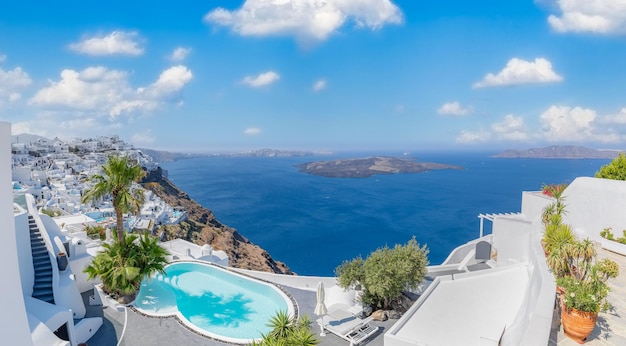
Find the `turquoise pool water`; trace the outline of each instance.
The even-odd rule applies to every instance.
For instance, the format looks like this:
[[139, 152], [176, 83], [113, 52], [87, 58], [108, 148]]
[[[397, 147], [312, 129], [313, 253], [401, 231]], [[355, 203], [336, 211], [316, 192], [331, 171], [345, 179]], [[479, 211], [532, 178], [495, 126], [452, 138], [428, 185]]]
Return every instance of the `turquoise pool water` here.
[[261, 337], [261, 333], [267, 333], [271, 329], [265, 324], [280, 310], [294, 312], [293, 305], [287, 296], [275, 286], [259, 281], [210, 265], [194, 262], [177, 262], [166, 267], [166, 275], [157, 274], [153, 279], [143, 281], [135, 301], [135, 306], [142, 312], [150, 315], [161, 316], [176, 315], [191, 328], [205, 335], [230, 342], [245, 343]]

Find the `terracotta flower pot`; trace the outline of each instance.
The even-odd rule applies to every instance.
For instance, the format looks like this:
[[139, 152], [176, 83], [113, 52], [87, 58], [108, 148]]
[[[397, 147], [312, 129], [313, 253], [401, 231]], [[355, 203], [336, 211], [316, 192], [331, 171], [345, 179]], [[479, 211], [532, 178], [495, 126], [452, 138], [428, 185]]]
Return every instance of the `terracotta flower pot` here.
[[575, 309], [569, 309], [563, 306], [562, 308], [561, 317], [563, 328], [566, 336], [581, 344], [585, 343], [587, 338], [594, 328], [598, 317], [598, 313], [586, 312]]

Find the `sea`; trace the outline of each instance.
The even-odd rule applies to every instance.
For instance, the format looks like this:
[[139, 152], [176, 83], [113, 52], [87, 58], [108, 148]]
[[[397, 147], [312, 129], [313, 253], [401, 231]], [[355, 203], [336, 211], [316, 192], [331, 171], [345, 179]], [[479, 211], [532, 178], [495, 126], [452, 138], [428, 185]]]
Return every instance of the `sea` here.
[[[593, 176], [601, 166], [609, 163], [610, 159], [508, 159], [491, 157], [494, 153], [424, 153], [407, 154], [403, 153], [349, 153], [302, 157], [205, 157], [180, 160], [161, 164], [169, 172], [169, 179], [203, 206], [213, 211], [218, 220], [238, 231], [253, 242], [268, 251], [274, 259], [285, 263], [298, 275], [333, 276], [335, 268], [344, 261], [359, 257], [365, 258], [378, 248], [406, 243], [413, 237], [429, 249], [428, 257], [431, 264], [440, 264], [455, 247], [479, 236], [479, 214], [517, 212], [521, 210], [522, 191], [538, 191], [543, 184], [571, 182], [578, 176]], [[435, 162], [463, 166], [462, 170], [436, 170], [415, 174], [378, 175], [367, 178], [327, 178], [298, 172], [296, 164], [314, 161], [366, 157], [374, 155], [409, 156], [423, 162]], [[491, 232], [491, 223], [485, 221], [485, 235]]]

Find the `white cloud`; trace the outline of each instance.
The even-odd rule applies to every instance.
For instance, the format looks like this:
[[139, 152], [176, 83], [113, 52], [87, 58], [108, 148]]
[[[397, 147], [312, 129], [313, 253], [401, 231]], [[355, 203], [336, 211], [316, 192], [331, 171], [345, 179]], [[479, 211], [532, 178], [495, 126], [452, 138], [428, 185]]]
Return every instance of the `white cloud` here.
[[256, 76], [247, 76], [241, 81], [245, 84], [251, 87], [260, 87], [272, 84], [280, 79], [280, 75], [273, 71], [269, 71], [260, 74]]
[[30, 134], [36, 134], [32, 129], [29, 122], [12, 122], [11, 125], [11, 133], [14, 135], [27, 133]]
[[0, 54], [0, 63], [4, 63], [2, 62], [6, 61], [6, 57], [7, 59], [6, 55], [2, 54]]
[[615, 124], [622, 125], [626, 124], [626, 108], [622, 108], [618, 113], [614, 114], [607, 115], [598, 119], [599, 122], [611, 124]]
[[578, 107], [556, 106], [553, 105], [540, 115], [540, 119], [543, 133], [546, 139], [550, 141], [570, 141], [579, 142], [596, 139], [594, 133], [593, 123], [597, 116], [595, 110]]
[[321, 91], [325, 89], [327, 85], [327, 81], [323, 79], [318, 79], [320, 80], [315, 81], [312, 87], [312, 90], [316, 92]]
[[246, 128], [243, 133], [246, 135], [257, 135], [261, 133], [262, 131], [260, 128], [252, 127], [248, 128]]
[[139, 133], [137, 133], [133, 134], [131, 139], [134, 145], [152, 144], [155, 140], [155, 136], [153, 135], [151, 130], [146, 130], [146, 131]]
[[522, 84], [559, 82], [564, 79], [553, 71], [551, 62], [543, 58], [537, 58], [532, 62], [516, 58], [512, 58], [502, 70], [496, 74], [488, 73], [481, 81], [474, 84], [473, 88], [479, 88], [496, 86], [517, 85]]
[[70, 69], [66, 69], [61, 72], [61, 77], [59, 81], [50, 81], [48, 86], [38, 91], [31, 100], [31, 103], [42, 108], [58, 107], [75, 109], [80, 110], [89, 110], [106, 109], [119, 102], [132, 93], [127, 80], [127, 73], [117, 70], [110, 70], [101, 66], [96, 67], [89, 67], [82, 71], [77, 71]]
[[15, 102], [21, 98], [20, 90], [32, 84], [32, 81], [28, 74], [19, 67], [14, 68], [14, 69], [6, 71], [0, 68], [0, 103], [4, 100], [8, 100], [10, 102]]
[[495, 123], [491, 125], [491, 129], [497, 139], [501, 140], [512, 141], [523, 141], [528, 139], [529, 135], [525, 127], [524, 120], [522, 117], [511, 115], [513, 114], [507, 114], [501, 122]]
[[302, 41], [323, 41], [347, 23], [354, 23], [355, 27], [362, 28], [378, 29], [387, 24], [400, 24], [402, 20], [402, 11], [389, 0], [327, 0], [323, 1], [315, 0], [246, 0], [240, 8], [232, 11], [222, 8], [218, 8], [207, 13], [204, 18], [205, 22], [229, 27], [235, 32], [244, 36], [266, 36], [270, 35], [293, 36]]
[[186, 66], [178, 65], [169, 68], [161, 73], [158, 80], [145, 89], [141, 89], [141, 93], [148, 95], [153, 99], [163, 99], [172, 100], [172, 98], [176, 98], [184, 86], [190, 82], [193, 77], [192, 73]]
[[67, 69], [62, 71], [59, 81], [50, 81], [48, 86], [41, 89], [28, 101], [42, 110], [53, 111], [71, 111], [83, 115], [108, 116], [113, 119], [123, 114], [143, 113], [155, 110], [166, 103], [176, 103], [180, 101], [182, 89], [193, 77], [191, 71], [184, 66], [178, 65], [163, 71], [155, 82], [147, 86], [134, 89], [130, 86], [127, 72], [116, 70], [111, 70], [101, 66], [95, 67], [89, 67], [81, 71]]
[[188, 56], [191, 51], [191, 49], [182, 47], [178, 47], [173, 50], [173, 51], [169, 57], [170, 61], [178, 62], [182, 61]]
[[14, 92], [13, 92], [9, 94], [8, 99], [9, 102], [16, 102], [20, 100], [21, 98], [21, 94]]
[[466, 144], [485, 142], [491, 139], [491, 133], [484, 131], [478, 131], [474, 132], [465, 130], [463, 130], [455, 140], [459, 143], [468, 143]]
[[461, 131], [456, 140], [460, 143], [477, 143], [491, 141], [518, 141], [522, 142], [535, 141], [542, 141], [568, 143], [623, 143], [626, 139], [624, 130], [626, 123], [626, 108], [621, 109], [619, 113], [602, 116], [598, 116], [595, 110], [587, 108], [552, 105], [537, 117], [541, 127], [532, 129], [527, 126], [524, 118], [510, 114], [503, 117], [501, 121], [491, 124], [487, 130], [472, 131], [466, 130]]
[[139, 37], [136, 32], [114, 31], [106, 36], [97, 36], [86, 38], [79, 42], [70, 44], [69, 47], [72, 51], [83, 54], [98, 56], [103, 55], [126, 55], [135, 56], [142, 55], [144, 50], [135, 39]]
[[452, 102], [448, 102], [444, 104], [437, 110], [438, 114], [443, 115], [452, 115], [461, 116], [470, 114], [472, 111], [472, 107], [462, 107], [460, 103], [456, 101]]
[[562, 12], [559, 16], [551, 14], [548, 18], [548, 22], [555, 31], [562, 32], [589, 32], [601, 34], [616, 33], [622, 33], [626, 32], [626, 1], [622, 0], [557, 0], [558, 9]]
[[486, 142], [491, 140], [502, 141], [524, 141], [529, 139], [529, 134], [526, 128], [523, 117], [508, 114], [500, 122], [492, 123], [488, 130], [482, 129], [477, 131], [462, 130], [455, 140], [459, 143], [477, 143]]

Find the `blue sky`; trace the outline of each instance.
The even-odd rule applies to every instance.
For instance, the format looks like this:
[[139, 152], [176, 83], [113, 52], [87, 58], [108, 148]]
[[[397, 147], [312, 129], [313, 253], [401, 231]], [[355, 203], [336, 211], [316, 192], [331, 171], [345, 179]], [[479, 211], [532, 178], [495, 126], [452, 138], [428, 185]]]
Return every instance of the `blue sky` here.
[[0, 1], [0, 120], [13, 123], [13, 134], [28, 133], [61, 138], [117, 135], [136, 146], [177, 151], [233, 151], [266, 148], [321, 150], [472, 150], [534, 147], [555, 144], [573, 144], [601, 148], [626, 148], [626, 0], [485, 0], [481, 1], [451, 0], [255, 0], [150, 2], [113, 0], [104, 2], [78, 1]]

